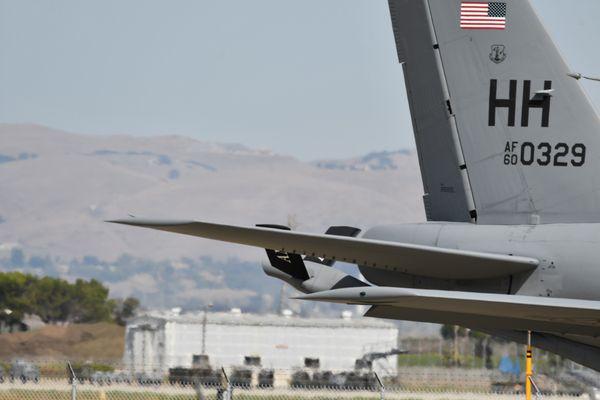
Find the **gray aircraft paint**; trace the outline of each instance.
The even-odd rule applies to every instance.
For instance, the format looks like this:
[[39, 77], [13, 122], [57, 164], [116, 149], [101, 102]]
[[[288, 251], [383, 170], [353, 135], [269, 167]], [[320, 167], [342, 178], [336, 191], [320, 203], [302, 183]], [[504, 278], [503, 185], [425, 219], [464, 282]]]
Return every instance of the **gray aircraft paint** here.
[[426, 3], [422, 1], [406, 0], [392, 0], [389, 2], [399, 61], [403, 64], [403, 68], [414, 134], [418, 152], [422, 179], [425, 193], [423, 199], [428, 220], [466, 222], [470, 220], [469, 209], [466, 192], [459, 168], [459, 162], [451, 132], [452, 124], [445, 100], [445, 84], [438, 68], [433, 47], [434, 40], [427, 17]]
[[[526, 328], [519, 330], [507, 330], [508, 321], [500, 318], [482, 318], [476, 315], [466, 315], [458, 313], [441, 312], [433, 310], [408, 310], [390, 306], [372, 306], [364, 316], [378, 318], [408, 320], [460, 325], [475, 330], [501, 337], [505, 339], [527, 344], [527, 330], [531, 329], [530, 324], [524, 324]], [[594, 336], [566, 335], [555, 333], [547, 333], [536, 331], [531, 334], [533, 346], [561, 355], [578, 363], [600, 371], [600, 358], [599, 354], [600, 340], [592, 338]]]
[[406, 314], [415, 313], [421, 317], [432, 311], [447, 318], [453, 314], [458, 318], [466, 319], [474, 317], [490, 328], [496, 328], [558, 332], [576, 335], [596, 336], [600, 334], [600, 302], [594, 301], [513, 295], [505, 295], [422, 289], [414, 289], [377, 286], [375, 287], [357, 287], [334, 289], [326, 291], [301, 295], [296, 298], [301, 299], [367, 305], [378, 307], [391, 306]]
[[[507, 0], [506, 30], [469, 30], [459, 28], [461, 0], [389, 0], [400, 61], [405, 63], [405, 75], [426, 193], [429, 203], [431, 220], [464, 221], [464, 211], [467, 205], [461, 197], [466, 191], [460, 184], [460, 173], [452, 145], [452, 123], [455, 119], [479, 222], [489, 224], [517, 224], [571, 222], [600, 222], [600, 133], [597, 115], [577, 81], [567, 75], [570, 71], [527, 0]], [[536, 91], [543, 90], [546, 81], [551, 82], [551, 96], [538, 95], [539, 101], [549, 101], [549, 127], [542, 127], [542, 110], [529, 107], [528, 126], [521, 126], [525, 108], [523, 101], [526, 82], [530, 82], [529, 98], [533, 98]], [[503, 106], [496, 109], [494, 126], [489, 126], [489, 106], [492, 81], [497, 85], [496, 99], [509, 99], [511, 80], [515, 82], [514, 104], [515, 124], [509, 127], [509, 110]], [[495, 62], [490, 55], [497, 44], [504, 47], [502, 62]], [[433, 23], [437, 50], [432, 48], [426, 26]], [[572, 153], [582, 153], [585, 145], [585, 162], [580, 166], [581, 159]], [[442, 80], [447, 84], [448, 94], [442, 92]], [[436, 63], [435, 56], [439, 51], [441, 63]], [[504, 165], [507, 156], [510, 165]], [[557, 153], [566, 152], [562, 158]]]
[[[534, 271], [500, 279], [474, 280], [444, 280], [404, 274], [391, 275], [386, 271], [360, 266], [361, 272], [368, 281], [380, 285], [444, 289], [530, 295], [594, 300], [600, 298], [597, 287], [600, 280], [600, 263], [599, 259], [600, 239], [600, 224], [554, 224], [509, 226], [497, 225], [481, 225], [458, 223], [426, 223], [383, 226], [375, 227], [367, 231], [363, 237], [378, 240], [388, 240], [461, 250], [480, 251], [503, 254], [516, 254], [537, 259], [541, 262]], [[440, 269], [445, 267], [442, 259]], [[482, 262], [481, 268], [487, 268]]]
[[[149, 228], [265, 248], [284, 253], [350, 262], [355, 264], [368, 266], [389, 272], [400, 272], [440, 279], [457, 279], [474, 280], [488, 278], [497, 278], [535, 270], [539, 263], [537, 259], [518, 255], [450, 249], [437, 246], [428, 246], [411, 243], [394, 242], [389, 240], [376, 240], [320, 234], [302, 233], [263, 227], [244, 227], [196, 221], [180, 221], [131, 219], [113, 222], [129, 225]], [[306, 274], [291, 273], [297, 277]]]

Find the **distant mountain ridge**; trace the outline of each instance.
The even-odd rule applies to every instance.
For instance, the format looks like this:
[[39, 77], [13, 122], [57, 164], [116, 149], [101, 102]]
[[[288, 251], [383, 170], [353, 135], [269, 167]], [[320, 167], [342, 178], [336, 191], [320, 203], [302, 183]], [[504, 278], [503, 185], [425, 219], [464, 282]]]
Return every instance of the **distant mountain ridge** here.
[[319, 168], [336, 170], [355, 171], [371, 171], [394, 170], [413, 166], [413, 161], [410, 156], [415, 152], [409, 150], [400, 150], [396, 151], [386, 151], [370, 153], [364, 156], [343, 160], [327, 160], [317, 161], [313, 163]]
[[[270, 281], [259, 271], [258, 263], [263, 256], [262, 250], [177, 235], [108, 224], [102, 221], [128, 216], [180, 219], [197, 219], [237, 224], [286, 223], [290, 215], [298, 224], [297, 230], [322, 232], [330, 225], [343, 224], [366, 228], [373, 225], [424, 220], [421, 183], [415, 151], [381, 152], [354, 159], [306, 162], [237, 144], [208, 143], [181, 136], [137, 137], [124, 135], [100, 136], [69, 133], [37, 125], [0, 124], [0, 268], [25, 270], [72, 279], [76, 277], [96, 277], [108, 283], [112, 291], [120, 295], [135, 294], [151, 305], [191, 305], [218, 298], [225, 300], [223, 307], [251, 297], [254, 305], [272, 301], [278, 286], [266, 285], [270, 293], [261, 293], [261, 286]], [[257, 281], [244, 290], [236, 275]], [[20, 266], [13, 263], [21, 258]]]

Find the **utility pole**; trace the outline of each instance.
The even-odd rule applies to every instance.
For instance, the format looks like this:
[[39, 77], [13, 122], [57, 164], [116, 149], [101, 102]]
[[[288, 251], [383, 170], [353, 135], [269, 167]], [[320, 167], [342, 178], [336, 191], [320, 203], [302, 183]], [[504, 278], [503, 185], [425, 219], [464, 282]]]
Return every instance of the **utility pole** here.
[[213, 306], [212, 302], [204, 306], [204, 311], [202, 325], [202, 350], [201, 352], [204, 356], [206, 353], [206, 338], [207, 318], [207, 314], [209, 309], [213, 307]]

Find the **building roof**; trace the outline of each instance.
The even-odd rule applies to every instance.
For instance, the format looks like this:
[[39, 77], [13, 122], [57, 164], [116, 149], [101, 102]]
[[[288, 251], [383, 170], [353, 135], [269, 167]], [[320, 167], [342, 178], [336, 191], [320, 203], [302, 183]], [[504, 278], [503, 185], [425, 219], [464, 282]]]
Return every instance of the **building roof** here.
[[[253, 314], [247, 314], [236, 312], [207, 312], [207, 324], [251, 326], [273, 326], [284, 327], [288, 326], [299, 327], [347, 328], [356, 328], [397, 329], [396, 325], [390, 322], [377, 319], [361, 317], [355, 318], [306, 318], [295, 316], [288, 316], [269, 314], [265, 315]], [[194, 312], [181, 314], [170, 311], [149, 311], [141, 314], [127, 322], [133, 325], [150, 321], [167, 323], [168, 322], [187, 324], [202, 324], [204, 316], [204, 312]]]

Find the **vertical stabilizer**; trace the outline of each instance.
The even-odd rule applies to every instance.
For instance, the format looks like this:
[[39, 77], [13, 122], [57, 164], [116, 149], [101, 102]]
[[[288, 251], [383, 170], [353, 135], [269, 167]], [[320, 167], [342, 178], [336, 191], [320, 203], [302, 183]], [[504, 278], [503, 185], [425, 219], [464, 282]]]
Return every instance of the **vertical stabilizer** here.
[[525, 224], [571, 222], [600, 222], [600, 133], [597, 115], [576, 79], [569, 76], [570, 71], [536, 14], [528, 0], [507, 0], [499, 2], [448, 0], [389, 0], [399, 58], [404, 65], [405, 78], [426, 195], [426, 207], [429, 219], [443, 221], [465, 221], [475, 217], [478, 223], [497, 224]]

